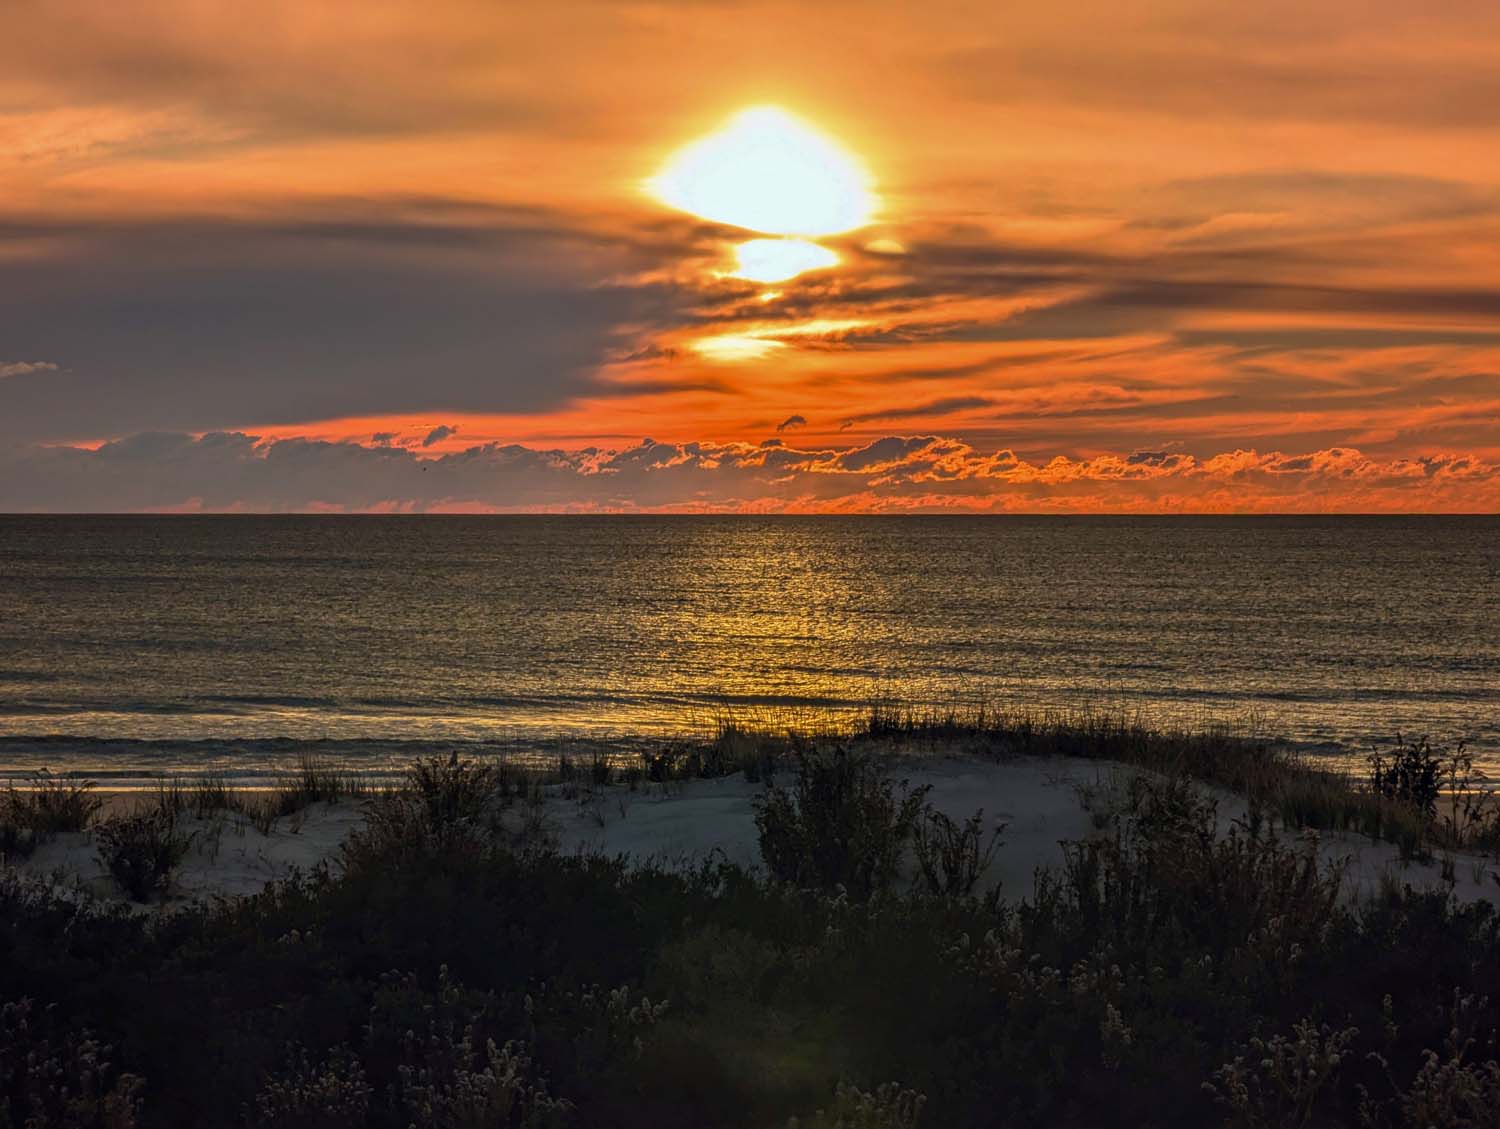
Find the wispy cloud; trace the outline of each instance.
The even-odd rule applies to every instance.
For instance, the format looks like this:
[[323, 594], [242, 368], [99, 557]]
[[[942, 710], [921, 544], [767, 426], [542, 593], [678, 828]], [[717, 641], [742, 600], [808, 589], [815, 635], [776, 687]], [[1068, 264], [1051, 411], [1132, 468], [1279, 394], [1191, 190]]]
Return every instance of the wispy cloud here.
[[58, 371], [59, 366], [53, 362], [37, 361], [28, 362], [22, 361], [0, 361], [0, 379], [11, 377]]

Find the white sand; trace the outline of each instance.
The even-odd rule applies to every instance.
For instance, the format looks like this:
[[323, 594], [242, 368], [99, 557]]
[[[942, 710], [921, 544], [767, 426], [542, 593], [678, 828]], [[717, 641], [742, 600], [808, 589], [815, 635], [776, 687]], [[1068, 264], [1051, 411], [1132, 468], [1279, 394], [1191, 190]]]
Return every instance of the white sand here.
[[[1009, 899], [1030, 895], [1036, 870], [1062, 864], [1061, 840], [1077, 840], [1098, 832], [1080, 797], [1081, 788], [1095, 792], [1094, 808], [1107, 807], [1110, 791], [1138, 769], [1112, 763], [1064, 759], [1017, 759], [998, 763], [963, 757], [925, 758], [894, 769], [893, 776], [932, 787], [927, 800], [938, 810], [959, 822], [983, 808], [986, 827], [1007, 824], [984, 885], [998, 884]], [[635, 792], [621, 785], [596, 790], [551, 786], [545, 810], [563, 851], [622, 855], [633, 862], [690, 863], [718, 850], [729, 861], [753, 867], [760, 862], [752, 799], [764, 789], [738, 776], [641, 787]], [[363, 818], [358, 804], [317, 805], [281, 821], [265, 836], [238, 816], [187, 825], [200, 833], [164, 904], [254, 893], [272, 881], [336, 858], [337, 848]], [[1352, 897], [1375, 892], [1384, 874], [1417, 888], [1441, 888], [1441, 867], [1401, 864], [1395, 846], [1346, 835], [1323, 835], [1317, 845], [1324, 860], [1349, 859], [1348, 888]], [[87, 834], [71, 834], [49, 842], [19, 868], [28, 875], [102, 898], [118, 896]], [[1500, 891], [1483, 859], [1462, 856], [1454, 859], [1455, 894], [1460, 900], [1500, 899]], [[1243, 800], [1220, 793], [1220, 826], [1244, 815]]]
[[[276, 822], [269, 835], [262, 834], [242, 816], [228, 813], [211, 820], [184, 819], [179, 828], [195, 834], [193, 846], [175, 876], [166, 904], [171, 905], [199, 899], [240, 896], [259, 892], [270, 882], [288, 877], [297, 869], [309, 870], [322, 861], [331, 860], [350, 831], [364, 821], [358, 805], [346, 804], [318, 804]], [[19, 869], [32, 877], [45, 878], [56, 888], [81, 890], [101, 900], [121, 896], [101, 862], [88, 832], [64, 834], [43, 845]]]

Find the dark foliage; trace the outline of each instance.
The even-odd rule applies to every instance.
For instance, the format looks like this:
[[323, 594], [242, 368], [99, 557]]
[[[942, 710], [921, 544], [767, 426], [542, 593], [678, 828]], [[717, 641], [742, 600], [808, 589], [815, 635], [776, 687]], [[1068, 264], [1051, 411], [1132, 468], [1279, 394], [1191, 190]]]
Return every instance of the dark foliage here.
[[1426, 736], [1410, 743], [1398, 737], [1396, 749], [1388, 756], [1376, 752], [1368, 758], [1370, 770], [1370, 787], [1374, 793], [1413, 809], [1429, 819], [1435, 818], [1441, 787], [1440, 783], [1444, 770], [1444, 759], [1432, 750]]
[[141, 1079], [119, 1072], [113, 1062], [113, 1048], [94, 1040], [87, 1031], [61, 1030], [55, 1016], [37, 1008], [30, 998], [0, 1004], [0, 1127], [24, 1129], [135, 1129], [140, 1106]]
[[41, 837], [29, 827], [9, 820], [4, 815], [0, 815], [0, 863], [20, 861], [30, 857], [41, 843]]
[[938, 895], [966, 896], [972, 893], [1001, 843], [1004, 825], [993, 827], [986, 838], [982, 810], [960, 824], [935, 809], [928, 808], [914, 824], [913, 841], [920, 874], [928, 891]]
[[[0, 1126], [292, 1126], [771, 1127], [797, 1115], [806, 1126], [943, 1127], [1485, 1125], [1499, 1098], [1500, 926], [1492, 909], [1394, 889], [1355, 910], [1310, 847], [1273, 837], [1259, 819], [1218, 831], [1213, 804], [1185, 782], [1144, 782], [1100, 836], [1068, 846], [1066, 866], [1012, 901], [884, 890], [863, 843], [888, 860], [892, 828], [916, 823], [921, 795], [881, 786], [878, 771], [833, 757], [807, 767], [807, 790], [787, 793], [793, 835], [829, 834], [817, 874], [866, 875], [869, 899], [828, 892], [821, 882], [770, 882], [719, 861], [678, 872], [522, 848], [493, 821], [493, 791], [468, 765], [429, 764], [389, 804], [402, 814], [365, 839], [343, 872], [305, 875], [248, 900], [147, 919], [121, 909], [89, 909], [12, 878], [0, 878], [0, 1000], [34, 1001], [6, 1014], [0, 1042]], [[980, 827], [952, 826], [955, 859], [973, 859]]]
[[135, 901], [143, 902], [167, 888], [175, 871], [191, 847], [194, 837], [177, 829], [177, 816], [169, 806], [157, 806], [143, 811], [106, 820], [94, 829], [94, 839], [100, 859], [124, 892]]
[[841, 746], [827, 752], [799, 750], [797, 780], [790, 790], [771, 784], [757, 803], [755, 818], [763, 860], [773, 876], [782, 881], [829, 890], [842, 886], [854, 897], [865, 898], [890, 886], [897, 876], [905, 845], [924, 809], [927, 787], [913, 789], [888, 779], [871, 757], [853, 754]]

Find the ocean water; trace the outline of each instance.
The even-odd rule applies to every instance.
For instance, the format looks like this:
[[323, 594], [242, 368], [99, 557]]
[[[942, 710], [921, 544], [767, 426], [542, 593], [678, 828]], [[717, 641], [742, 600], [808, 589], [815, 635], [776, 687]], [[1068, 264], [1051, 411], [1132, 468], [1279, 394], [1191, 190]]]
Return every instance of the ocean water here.
[[859, 713], [875, 701], [1125, 710], [1165, 724], [1232, 724], [1326, 749], [1360, 750], [1400, 732], [1469, 743], [1481, 760], [1500, 766], [1500, 518], [1488, 517], [598, 517], [0, 517], [0, 774], [48, 765], [111, 774], [198, 768], [251, 772], [313, 742], [339, 760], [373, 764], [460, 742], [539, 748], [566, 738], [628, 738], [706, 729], [717, 716], [769, 717]]

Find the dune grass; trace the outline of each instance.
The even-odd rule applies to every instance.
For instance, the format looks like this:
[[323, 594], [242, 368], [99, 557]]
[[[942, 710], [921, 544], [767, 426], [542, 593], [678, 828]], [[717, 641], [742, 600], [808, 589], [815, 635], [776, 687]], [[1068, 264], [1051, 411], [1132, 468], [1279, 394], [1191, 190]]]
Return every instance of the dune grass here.
[[8, 786], [0, 803], [0, 811], [5, 819], [43, 835], [83, 831], [103, 806], [93, 782], [55, 775], [44, 769], [30, 777], [24, 789]]
[[843, 725], [797, 723], [761, 728], [722, 717], [701, 761], [758, 781], [794, 760], [800, 748], [835, 743], [920, 753], [961, 753], [985, 757], [1051, 756], [1114, 761], [1153, 771], [1167, 778], [1183, 777], [1238, 794], [1262, 814], [1274, 815], [1289, 827], [1354, 833], [1397, 844], [1405, 857], [1427, 857], [1433, 851], [1500, 852], [1500, 799], [1481, 784], [1463, 747], [1438, 748], [1422, 738], [1410, 742], [1398, 735], [1393, 750], [1369, 757], [1364, 775], [1320, 761], [1282, 743], [1220, 727], [1165, 729], [1123, 711], [1003, 710], [988, 706], [946, 710], [877, 705], [856, 721]]
[[293, 769], [282, 774], [271, 788], [264, 790], [234, 788], [221, 773], [185, 779], [169, 778], [158, 783], [152, 806], [175, 817], [188, 813], [201, 821], [222, 813], [241, 815], [263, 833], [268, 834], [277, 821], [300, 812], [317, 803], [335, 803], [363, 798], [372, 794], [372, 787], [359, 773], [341, 768], [304, 753]]
[[17, 860], [27, 858], [41, 845], [58, 834], [83, 831], [100, 811], [103, 801], [96, 795], [94, 782], [57, 776], [43, 770], [30, 777], [24, 790], [9, 784], [0, 796], [0, 860]]

